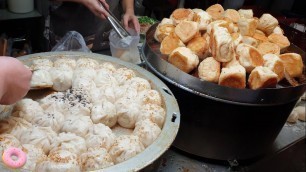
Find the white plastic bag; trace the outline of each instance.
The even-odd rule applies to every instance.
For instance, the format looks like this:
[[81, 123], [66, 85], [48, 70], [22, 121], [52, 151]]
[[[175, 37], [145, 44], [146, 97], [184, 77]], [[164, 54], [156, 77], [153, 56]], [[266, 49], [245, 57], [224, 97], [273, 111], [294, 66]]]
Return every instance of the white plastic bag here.
[[140, 36], [135, 31], [131, 31], [130, 29], [129, 33], [133, 36], [129, 36], [123, 39], [113, 30], [112, 30], [109, 35], [110, 47], [111, 53], [113, 57], [117, 57], [122, 60], [125, 61], [136, 64], [140, 64], [141, 63], [139, 51], [137, 45], [139, 44]]
[[75, 31], [68, 31], [63, 38], [53, 47], [51, 51], [74, 51], [87, 52], [91, 52], [89, 48], [87, 47], [84, 39], [82, 35], [79, 33]]

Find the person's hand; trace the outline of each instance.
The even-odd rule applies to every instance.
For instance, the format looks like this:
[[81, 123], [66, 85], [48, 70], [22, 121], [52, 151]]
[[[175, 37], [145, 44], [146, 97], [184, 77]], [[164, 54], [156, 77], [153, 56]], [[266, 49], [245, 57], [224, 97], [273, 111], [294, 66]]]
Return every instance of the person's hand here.
[[108, 15], [107, 11], [103, 9], [100, 5], [98, 1], [99, 1], [108, 9], [109, 9], [109, 5], [107, 4], [105, 0], [78, 0], [79, 2], [80, 3], [87, 7], [88, 9], [98, 17], [102, 19], [106, 19], [107, 15]]
[[125, 29], [131, 28], [136, 30], [137, 33], [141, 32], [140, 31], [140, 25], [138, 19], [134, 14], [135, 13], [130, 12], [126, 12], [123, 17], [123, 21]]
[[20, 61], [14, 58], [10, 57], [8, 57], [0, 56], [0, 104], [12, 104], [23, 98], [26, 95], [30, 88], [30, 84], [32, 73], [29, 69], [24, 66]]

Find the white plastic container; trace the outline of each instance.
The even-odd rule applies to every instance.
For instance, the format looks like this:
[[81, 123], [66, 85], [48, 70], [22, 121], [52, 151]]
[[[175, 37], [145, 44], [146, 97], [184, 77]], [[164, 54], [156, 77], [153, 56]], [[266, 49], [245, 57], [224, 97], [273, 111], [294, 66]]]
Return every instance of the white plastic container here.
[[129, 33], [133, 36], [129, 36], [125, 38], [120, 38], [118, 34], [112, 29], [109, 36], [110, 46], [111, 53], [113, 57], [116, 57], [124, 61], [125, 61], [136, 64], [140, 64], [141, 62], [139, 51], [137, 46], [139, 42], [140, 38], [139, 34], [135, 33], [137, 32], [133, 30], [129, 30]]
[[34, 0], [7, 0], [8, 5], [8, 9], [12, 12], [17, 13], [27, 13], [33, 11], [34, 7]]

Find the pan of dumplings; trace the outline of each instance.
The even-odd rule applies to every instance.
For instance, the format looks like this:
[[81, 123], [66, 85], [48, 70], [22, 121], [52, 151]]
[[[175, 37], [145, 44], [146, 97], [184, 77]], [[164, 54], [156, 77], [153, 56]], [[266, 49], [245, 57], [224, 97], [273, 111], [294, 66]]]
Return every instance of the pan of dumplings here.
[[[177, 102], [171, 91], [164, 83], [151, 73], [136, 65], [122, 61], [112, 57], [92, 53], [70, 52], [48, 52], [29, 55], [17, 58], [33, 71], [31, 83], [32, 90], [21, 100], [11, 107], [5, 108], [10, 110], [11, 114], [0, 120], [0, 147], [1, 155], [6, 148], [13, 147], [20, 148], [27, 155], [27, 160], [21, 169], [27, 171], [92, 171], [96, 170], [111, 171], [137, 171], [147, 167], [159, 158], [170, 146], [174, 140], [179, 128], [180, 114]], [[0, 171], [10, 168], [0, 159]]]
[[174, 142], [173, 146], [187, 153], [206, 158], [225, 161], [249, 162], [254, 159], [265, 154], [270, 149], [296, 103], [306, 90], [305, 52], [291, 43], [289, 41], [277, 20], [271, 14], [264, 14], [258, 18], [253, 15], [252, 9], [241, 9], [237, 10], [231, 9], [224, 10], [220, 4], [216, 4], [204, 9], [188, 9], [180, 8], [173, 11], [169, 18], [165, 18], [160, 22], [150, 27], [146, 34], [146, 41], [142, 49], [143, 58], [148, 69], [166, 83], [174, 94], [178, 102], [181, 115], [180, 129]]
[[[143, 48], [144, 59], [150, 69], [159, 76], [171, 83], [183, 89], [198, 95], [219, 101], [243, 104], [261, 105], [278, 104], [291, 101], [297, 98], [305, 91], [306, 87], [305, 52], [293, 44], [291, 44], [281, 28], [276, 18], [269, 14], [263, 14], [260, 18], [254, 17], [252, 9], [241, 9], [237, 11], [232, 9], [224, 10], [222, 6], [217, 4], [212, 6], [205, 11], [201, 9], [186, 9], [182, 8], [174, 10], [169, 18], [164, 18], [161, 22], [154, 25], [150, 28], [146, 34], [146, 42]], [[277, 95], [278, 99], [275, 99], [269, 95]]]

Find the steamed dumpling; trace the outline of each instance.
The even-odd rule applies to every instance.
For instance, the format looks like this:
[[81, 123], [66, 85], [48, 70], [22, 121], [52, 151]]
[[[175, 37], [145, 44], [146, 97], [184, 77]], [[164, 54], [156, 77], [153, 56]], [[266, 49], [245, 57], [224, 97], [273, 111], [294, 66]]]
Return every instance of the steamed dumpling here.
[[157, 124], [160, 128], [162, 128], [165, 120], [166, 114], [165, 110], [160, 106], [155, 104], [147, 104], [142, 106], [141, 111], [137, 117], [137, 122], [145, 119], [149, 119], [153, 122]]
[[84, 138], [81, 137], [76, 135], [73, 133], [60, 133], [56, 138], [55, 137], [51, 146], [51, 152], [55, 151], [59, 149], [67, 150], [78, 155], [79, 155], [84, 152], [86, 152], [87, 149]]
[[[126, 97], [127, 90], [128, 90], [126, 86], [116, 86], [118, 87], [113, 87], [113, 88], [115, 95], [116, 101], [123, 97]], [[135, 93], [133, 94], [137, 95], [136, 89], [135, 91], [134, 89]]]
[[91, 112], [91, 118], [94, 124], [95, 123], [102, 123], [107, 126], [110, 127], [114, 126], [117, 122], [117, 116], [116, 109], [115, 105], [108, 101], [102, 101], [101, 103], [97, 103], [93, 105]]
[[131, 79], [136, 76], [133, 70], [126, 68], [121, 68], [117, 69], [114, 73], [114, 76], [116, 79], [119, 85], [121, 85], [125, 83], [126, 81]]
[[52, 87], [53, 84], [51, 76], [48, 70], [44, 70], [40, 69], [41, 70], [37, 70], [33, 72], [30, 84], [31, 84], [31, 87], [38, 88], [43, 88]]
[[62, 126], [61, 132], [69, 132], [74, 133], [79, 136], [84, 137], [88, 132], [88, 130], [93, 124], [89, 116], [77, 115], [71, 115], [67, 116]]
[[53, 63], [52, 61], [48, 59], [43, 58], [41, 59], [34, 59], [32, 62], [31, 69], [34, 70], [48, 70], [53, 67]]
[[141, 142], [142, 142], [145, 147], [147, 147], [152, 144], [159, 135], [161, 132], [161, 130], [157, 124], [153, 123], [150, 119], [145, 119], [147, 120], [144, 120], [137, 122], [134, 130], [133, 134], [139, 137]]
[[33, 126], [24, 131], [20, 137], [20, 142], [23, 144], [31, 144], [43, 149], [44, 153], [48, 153], [51, 147], [50, 146], [52, 142], [52, 140], [58, 135], [49, 127], [45, 127]]
[[137, 92], [145, 91], [146, 90], [150, 90], [151, 88], [151, 86], [149, 82], [148, 81], [148, 80], [138, 77], [134, 77], [134, 78], [129, 79], [131, 80], [126, 81], [125, 85], [126, 85], [131, 88], [133, 88], [137, 90]]
[[124, 98], [119, 99], [115, 104], [118, 117], [118, 119], [117, 121], [120, 126], [127, 128], [134, 128], [135, 126], [136, 121], [140, 112], [140, 105], [132, 100], [128, 98], [122, 97]]
[[117, 164], [124, 161], [129, 159], [133, 157], [141, 152], [145, 149], [138, 136], [132, 135], [123, 135], [118, 137], [117, 137], [114, 143], [110, 149], [109, 152], [109, 153], [116, 165]]
[[73, 80], [72, 83], [72, 88], [77, 89], [82, 89], [84, 91], [90, 92], [92, 90], [96, 88], [96, 86], [93, 80], [89, 78], [77, 78]]
[[79, 158], [80, 167], [81, 166], [83, 171], [98, 170], [114, 165], [114, 164], [111, 157], [107, 151], [106, 149], [102, 148], [95, 149], [91, 148], [89, 148], [87, 152], [83, 153]]
[[9, 123], [14, 124], [12, 125], [11, 126], [11, 131], [9, 133], [13, 135], [18, 139], [20, 139], [21, 134], [22, 136], [23, 131], [27, 130], [27, 129], [32, 127], [32, 124], [22, 118], [16, 117], [11, 117], [8, 119]]
[[106, 100], [112, 103], [115, 103], [116, 99], [116, 95], [115, 91], [113, 87], [105, 87], [107, 88], [102, 88], [92, 89], [91, 94], [91, 98], [93, 103], [98, 103], [102, 101], [100, 100]]
[[69, 68], [56, 68], [54, 67], [49, 70], [51, 78], [53, 83], [52, 88], [56, 91], [65, 91], [71, 88], [72, 84], [73, 70]]
[[66, 150], [62, 150], [60, 149], [55, 151], [54, 151], [49, 154], [47, 159], [38, 163], [36, 166], [35, 171], [40, 172], [80, 172], [81, 170], [79, 164], [78, 165], [77, 155]]
[[105, 69], [111, 73], [114, 73], [116, 71], [116, 67], [110, 62], [105, 62], [101, 64], [100, 63], [100, 67], [99, 65], [100, 69]]
[[98, 88], [102, 88], [118, 86], [118, 83], [116, 79], [113, 75], [113, 73], [108, 70], [104, 69], [100, 69], [97, 71], [97, 75], [94, 79], [94, 81], [96, 85]]
[[117, 126], [116, 124], [113, 128], [112, 126], [112, 131], [116, 137], [123, 135], [132, 135], [133, 133], [133, 129], [130, 129], [122, 127], [121, 126], [117, 124]]
[[145, 104], [155, 104], [161, 106], [162, 104], [162, 100], [160, 95], [158, 91], [154, 90], [146, 90], [142, 92], [138, 95], [140, 103], [144, 105]]
[[9, 121], [9, 119], [2, 119], [4, 120], [0, 120], [0, 134], [7, 133], [9, 133], [11, 131], [12, 127], [11, 126], [15, 124], [10, 122], [12, 121]]
[[76, 61], [76, 66], [77, 70], [79, 68], [90, 68], [94, 69], [98, 68], [99, 64], [99, 62], [97, 60], [89, 58], [81, 58]]
[[66, 93], [65, 97], [65, 101], [67, 106], [66, 116], [71, 115], [76, 116], [80, 115], [81, 116], [90, 116], [91, 108], [92, 108], [92, 104], [90, 101], [91, 98], [89, 94], [87, 94], [87, 92], [81, 89], [69, 89]]
[[[137, 100], [138, 92], [136, 88], [132, 87], [131, 87], [128, 85], [122, 85], [124, 86], [120, 86], [118, 91], [118, 89], [115, 89], [116, 93], [117, 91], [116, 96], [117, 100], [121, 99], [122, 98], [129, 99], [135, 101], [135, 100], [138, 101]], [[135, 102], [137, 103], [139, 102], [137, 102]]]
[[92, 68], [76, 68], [78, 69], [74, 70], [73, 77], [73, 81], [77, 79], [78, 78], [84, 78], [88, 79], [93, 80], [96, 78], [97, 74], [96, 70]]
[[43, 113], [43, 109], [42, 108], [39, 104], [38, 102], [34, 101], [31, 99], [25, 98], [27, 99], [23, 99], [17, 102], [14, 108], [14, 111], [13, 116], [20, 117], [28, 121], [29, 122], [31, 122], [34, 116], [41, 115]]
[[99, 123], [101, 124], [95, 124], [90, 127], [89, 130], [88, 134], [85, 136], [86, 140], [86, 144], [88, 148], [102, 147], [108, 150], [112, 144], [113, 144], [115, 139], [115, 135], [113, 134], [111, 129], [103, 124]]
[[46, 127], [50, 127], [56, 132], [58, 132], [61, 128], [62, 124], [64, 121], [64, 115], [60, 112], [56, 110], [57, 109], [50, 107], [52, 108], [48, 108], [42, 115], [35, 116], [32, 121], [32, 123], [37, 125], [39, 126]]
[[24, 153], [26, 153], [27, 159], [26, 163], [25, 164], [22, 168], [27, 170], [34, 171], [36, 166], [36, 164], [37, 162], [45, 160], [47, 157], [41, 148], [35, 146], [31, 144], [23, 144], [21, 148]]
[[58, 68], [62, 68], [66, 69], [68, 68], [75, 69], [76, 65], [76, 60], [69, 58], [60, 58], [54, 61], [54, 67]]
[[49, 108], [52, 108], [57, 109], [57, 110], [65, 115], [67, 113], [66, 109], [65, 97], [65, 93], [61, 92], [55, 92], [43, 98], [38, 101], [41, 107], [45, 110]]
[[[1, 134], [0, 137], [0, 154], [2, 155], [4, 150], [10, 147], [19, 147], [20, 145], [20, 143], [18, 139], [12, 135], [10, 134]], [[0, 162], [2, 159], [1, 157]]]

